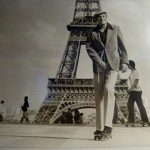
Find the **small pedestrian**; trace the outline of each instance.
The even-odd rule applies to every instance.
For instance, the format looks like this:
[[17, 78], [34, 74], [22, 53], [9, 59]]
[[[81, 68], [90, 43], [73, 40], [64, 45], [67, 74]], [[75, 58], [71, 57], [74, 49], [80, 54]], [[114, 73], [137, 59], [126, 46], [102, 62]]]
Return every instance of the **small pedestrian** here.
[[24, 120], [24, 118], [26, 122], [29, 123], [28, 112], [29, 104], [28, 100], [28, 96], [25, 96], [24, 99], [24, 103], [22, 107], [21, 105], [21, 108], [23, 112], [23, 116], [21, 118], [20, 122], [21, 124]]

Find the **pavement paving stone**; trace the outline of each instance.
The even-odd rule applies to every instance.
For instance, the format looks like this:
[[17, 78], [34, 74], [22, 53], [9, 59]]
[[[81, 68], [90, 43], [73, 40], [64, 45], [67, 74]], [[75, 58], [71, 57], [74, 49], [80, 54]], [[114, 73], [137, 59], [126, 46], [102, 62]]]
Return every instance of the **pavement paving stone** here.
[[123, 126], [119, 127], [114, 127], [113, 132], [113, 137], [111, 140], [105, 141], [94, 141], [93, 138], [93, 133], [95, 129], [95, 127], [91, 126], [89, 127], [85, 126], [63, 125], [33, 125], [7, 124], [0, 124], [0, 150], [26, 150], [24, 149], [31, 150], [29, 149], [35, 150], [33, 149], [42, 150], [53, 150], [57, 149], [64, 150], [71, 150], [78, 149], [95, 150], [99, 149], [110, 150], [150, 150], [150, 127], [129, 127], [127, 128]]

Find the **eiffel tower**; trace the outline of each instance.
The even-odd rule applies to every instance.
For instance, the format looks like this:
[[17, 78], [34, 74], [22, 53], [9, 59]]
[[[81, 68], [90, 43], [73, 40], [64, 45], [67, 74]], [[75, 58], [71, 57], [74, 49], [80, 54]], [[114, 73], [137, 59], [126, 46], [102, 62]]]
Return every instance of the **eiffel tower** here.
[[[93, 15], [101, 10], [100, 1], [98, 0], [76, 0], [74, 13], [73, 20], [67, 27], [67, 28], [70, 33], [62, 59], [55, 78], [49, 78], [48, 83], [47, 90], [48, 88], [48, 93], [43, 102], [36, 116], [35, 121], [36, 123], [47, 124], [54, 124], [61, 115], [63, 111], [66, 111], [69, 107], [73, 110], [76, 108], [80, 109], [83, 108], [95, 108], [94, 85], [92, 79], [76, 79], [76, 75], [78, 64], [80, 53], [81, 45], [85, 45], [86, 41], [86, 36], [89, 30], [92, 30], [96, 25]], [[120, 85], [122, 81], [118, 80], [116, 84], [116, 102], [122, 104], [124, 109], [126, 109], [127, 97], [127, 88], [126, 81]], [[121, 118], [125, 121], [126, 111], [120, 114]], [[119, 105], [117, 103], [117, 112], [121, 112]]]

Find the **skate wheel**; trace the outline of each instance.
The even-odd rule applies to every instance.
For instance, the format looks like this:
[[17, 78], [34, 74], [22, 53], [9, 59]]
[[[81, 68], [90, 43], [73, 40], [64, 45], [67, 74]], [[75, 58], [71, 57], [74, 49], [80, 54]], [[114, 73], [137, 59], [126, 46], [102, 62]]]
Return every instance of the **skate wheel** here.
[[95, 135], [94, 140], [99, 140], [99, 138], [100, 137], [96, 136]]

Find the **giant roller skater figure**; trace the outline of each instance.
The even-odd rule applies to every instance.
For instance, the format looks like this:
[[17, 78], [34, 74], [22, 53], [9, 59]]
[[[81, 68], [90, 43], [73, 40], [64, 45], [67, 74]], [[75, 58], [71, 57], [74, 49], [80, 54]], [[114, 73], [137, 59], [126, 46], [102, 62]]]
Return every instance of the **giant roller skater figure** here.
[[93, 30], [89, 32], [87, 39], [86, 47], [88, 55], [89, 55], [93, 62], [94, 81], [95, 85], [95, 93], [96, 115], [96, 130], [94, 133], [94, 138], [96, 139], [103, 140], [107, 139], [112, 138], [112, 122], [114, 110], [115, 98], [114, 93], [114, 89], [119, 70], [120, 70], [121, 68], [122, 72], [126, 72], [128, 67], [128, 57], [126, 48], [124, 44], [122, 34], [119, 27], [115, 25], [113, 25], [107, 22], [107, 13], [104, 11], [100, 11], [100, 12], [95, 14], [94, 16], [98, 23], [98, 24]]

